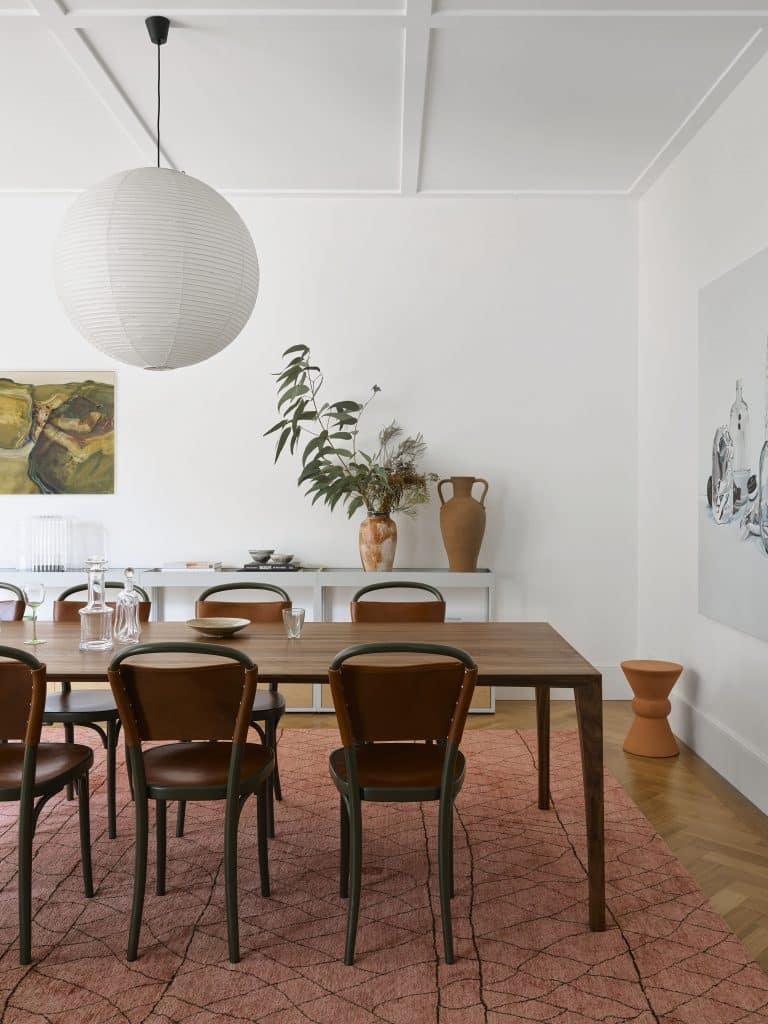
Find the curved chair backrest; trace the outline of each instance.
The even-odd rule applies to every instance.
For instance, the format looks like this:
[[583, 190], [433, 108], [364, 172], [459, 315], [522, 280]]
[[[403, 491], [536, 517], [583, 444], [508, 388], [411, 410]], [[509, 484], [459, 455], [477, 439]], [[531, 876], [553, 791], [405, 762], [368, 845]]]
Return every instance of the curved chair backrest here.
[[[282, 623], [282, 610], [292, 608], [291, 598], [285, 590], [273, 584], [253, 582], [242, 582], [213, 586], [202, 592], [196, 602], [195, 611], [196, 617], [239, 617], [255, 623]], [[258, 591], [277, 594], [280, 600], [264, 601], [219, 601], [209, 599], [214, 595], [222, 592], [239, 590]]]
[[[462, 650], [445, 645], [409, 642], [382, 642], [359, 645], [345, 649], [332, 662], [329, 672], [330, 685], [343, 744], [347, 747], [372, 742], [431, 740], [448, 741], [459, 746], [477, 677], [477, 668], [471, 656]], [[403, 663], [359, 661], [355, 659], [377, 654], [404, 654], [409, 656]], [[418, 664], [413, 663], [412, 655], [423, 656]], [[436, 657], [444, 659], [440, 661], [428, 660]]]
[[32, 655], [26, 651], [0, 645], [0, 658], [12, 660], [0, 662], [0, 740], [23, 740], [28, 747], [35, 747], [39, 744], [46, 693], [46, 668]]
[[[87, 601], [69, 601], [68, 599], [72, 594], [87, 592], [87, 584], [80, 584], [68, 588], [60, 594], [53, 605], [53, 622], [80, 622], [79, 610], [86, 606]], [[141, 598], [139, 605], [139, 621], [148, 623], [151, 613], [151, 603], [148, 593], [141, 587], [134, 583], [134, 588]], [[105, 588], [114, 589], [123, 589], [123, 583], [118, 581], [105, 581]], [[107, 602], [111, 607], [115, 608], [115, 602]]]
[[[362, 588], [355, 593], [350, 604], [350, 614], [352, 622], [444, 622], [446, 606], [443, 595], [437, 588], [423, 583], [406, 581], [404, 582], [386, 582], [371, 584]], [[364, 595], [377, 591], [403, 588], [423, 591], [433, 595], [434, 601], [360, 601]]]
[[26, 605], [25, 597], [23, 591], [15, 584], [0, 582], [0, 592], [5, 591], [14, 595], [14, 599], [10, 600], [4, 599], [0, 600], [0, 621], [22, 621]]
[[[245, 743], [257, 682], [257, 670], [246, 654], [231, 648], [204, 643], [169, 642], [137, 644], [124, 649], [110, 663], [108, 675], [129, 747], [140, 748], [142, 741], [207, 740], [229, 740], [236, 744]], [[161, 655], [194, 655], [203, 660], [202, 664], [179, 663], [178, 657], [163, 665]], [[146, 655], [153, 656], [151, 663], [133, 660]], [[212, 664], [206, 660], [212, 656], [222, 660]]]

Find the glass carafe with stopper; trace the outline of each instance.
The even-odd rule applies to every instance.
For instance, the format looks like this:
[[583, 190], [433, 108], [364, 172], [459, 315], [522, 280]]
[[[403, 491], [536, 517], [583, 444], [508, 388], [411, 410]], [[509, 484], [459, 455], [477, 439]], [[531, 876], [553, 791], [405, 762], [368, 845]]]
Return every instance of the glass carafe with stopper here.
[[134, 643], [139, 641], [141, 633], [139, 618], [140, 596], [133, 584], [134, 574], [133, 568], [126, 568], [124, 575], [125, 579], [124, 588], [118, 595], [116, 602], [114, 629], [114, 636], [117, 641], [123, 643]]
[[748, 480], [751, 474], [750, 463], [750, 419], [749, 408], [743, 398], [742, 379], [736, 379], [736, 397], [730, 409], [729, 431], [734, 450], [733, 468], [734, 472], [734, 482], [738, 490], [737, 505], [741, 506], [747, 503]]
[[85, 568], [88, 576], [88, 598], [86, 606], [80, 610], [81, 624], [80, 650], [107, 650], [113, 648], [112, 631], [113, 609], [107, 605], [105, 598], [105, 571], [108, 563], [101, 557], [92, 557], [86, 560]]

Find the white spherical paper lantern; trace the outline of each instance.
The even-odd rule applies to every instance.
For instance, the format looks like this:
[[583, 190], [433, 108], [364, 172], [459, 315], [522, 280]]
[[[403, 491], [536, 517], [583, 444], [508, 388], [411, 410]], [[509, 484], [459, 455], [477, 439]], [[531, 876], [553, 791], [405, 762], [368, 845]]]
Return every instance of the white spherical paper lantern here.
[[119, 173], [84, 191], [67, 213], [57, 241], [54, 258], [56, 286], [63, 305], [76, 328], [97, 349], [119, 361], [149, 369], [172, 369], [205, 361], [234, 341], [251, 315], [258, 292], [259, 270], [254, 243], [241, 217], [219, 193], [194, 177], [166, 168], [145, 167]]

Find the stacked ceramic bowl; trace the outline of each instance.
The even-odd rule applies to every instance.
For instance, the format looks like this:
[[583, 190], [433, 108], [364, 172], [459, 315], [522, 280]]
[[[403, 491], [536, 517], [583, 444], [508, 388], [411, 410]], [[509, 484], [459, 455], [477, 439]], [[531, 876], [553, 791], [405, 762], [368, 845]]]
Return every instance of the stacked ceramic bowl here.
[[249, 549], [249, 554], [253, 563], [258, 564], [264, 564], [269, 560], [273, 553], [274, 549]]
[[253, 564], [262, 565], [269, 565], [277, 567], [286, 567], [290, 565], [298, 566], [292, 554], [275, 553], [273, 549], [249, 549], [249, 554]]

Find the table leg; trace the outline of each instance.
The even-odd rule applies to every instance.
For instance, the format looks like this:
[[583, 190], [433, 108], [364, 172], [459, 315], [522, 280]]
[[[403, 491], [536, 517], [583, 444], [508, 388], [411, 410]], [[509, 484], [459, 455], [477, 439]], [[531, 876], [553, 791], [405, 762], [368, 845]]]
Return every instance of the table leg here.
[[600, 678], [594, 681], [575, 686], [575, 695], [581, 751], [585, 799], [589, 892], [589, 922], [591, 931], [605, 931], [605, 849], [604, 826], [603, 753], [602, 687]]
[[546, 686], [537, 686], [535, 690], [536, 696], [536, 703], [538, 766], [538, 809], [547, 810], [550, 805], [550, 688]]

